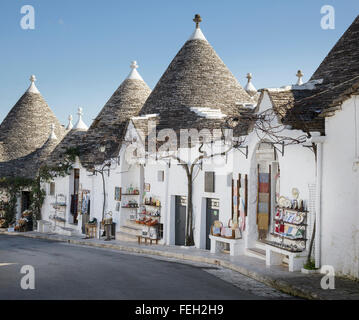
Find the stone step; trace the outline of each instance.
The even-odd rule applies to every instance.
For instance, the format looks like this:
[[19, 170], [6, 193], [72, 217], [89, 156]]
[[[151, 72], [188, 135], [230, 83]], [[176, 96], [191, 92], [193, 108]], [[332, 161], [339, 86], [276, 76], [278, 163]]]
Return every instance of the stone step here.
[[142, 224], [139, 224], [134, 221], [130, 220], [126, 220], [125, 225], [125, 226], [133, 228], [138, 230], [142, 230], [143, 226]]
[[246, 255], [252, 257], [254, 257], [260, 259], [264, 261], [266, 260], [266, 257], [265, 250], [263, 250], [259, 248], [248, 248], [246, 251]]
[[127, 234], [136, 236], [141, 234], [142, 227], [141, 229], [140, 229], [130, 226], [122, 226], [119, 231]]
[[262, 241], [258, 241], [255, 243], [255, 247], [257, 248], [265, 251], [265, 243], [261, 242]]
[[70, 226], [64, 227], [57, 225], [54, 231], [56, 233], [67, 236], [79, 236], [80, 234], [78, 230]]
[[116, 232], [116, 236], [115, 239], [120, 241], [131, 242], [137, 242], [138, 240], [137, 236], [133, 235], [120, 231], [118, 232]]

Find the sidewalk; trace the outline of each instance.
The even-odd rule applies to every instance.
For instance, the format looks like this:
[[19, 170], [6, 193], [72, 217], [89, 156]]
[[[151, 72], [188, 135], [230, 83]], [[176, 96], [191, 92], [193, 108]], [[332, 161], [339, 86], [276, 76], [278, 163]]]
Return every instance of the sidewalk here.
[[218, 265], [238, 272], [275, 288], [289, 294], [308, 299], [312, 299], [331, 300], [335, 299], [352, 300], [359, 300], [359, 282], [353, 281], [339, 277], [335, 278], [335, 290], [321, 290], [320, 281], [323, 275], [319, 274], [307, 275], [297, 272], [288, 272], [286, 267], [276, 266], [266, 267], [265, 262], [258, 259], [246, 256], [240, 256], [232, 257], [226, 254], [211, 254], [209, 251], [192, 248], [187, 248], [175, 246], [153, 245], [149, 245], [125, 242], [115, 240], [109, 241], [94, 239], [85, 239], [76, 236], [65, 236], [54, 234], [32, 232], [20, 233], [8, 232], [0, 228], [0, 234], [5, 234], [15, 236], [19, 236], [56, 241], [65, 242], [73, 244], [112, 249], [127, 252], [149, 255], [153, 255], [182, 260], [187, 260]]

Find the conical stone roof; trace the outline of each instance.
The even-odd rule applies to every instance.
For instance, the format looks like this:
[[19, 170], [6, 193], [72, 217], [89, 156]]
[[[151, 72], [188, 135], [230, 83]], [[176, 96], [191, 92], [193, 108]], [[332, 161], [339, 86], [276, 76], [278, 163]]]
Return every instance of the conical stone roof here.
[[283, 121], [296, 129], [300, 129], [306, 131], [318, 131], [325, 134], [325, 117], [334, 115], [336, 110], [340, 110], [342, 103], [352, 95], [358, 94], [359, 88], [359, 14], [350, 26], [330, 51], [313, 75], [308, 83], [315, 84], [315, 88], [309, 91], [308, 97], [295, 102]]
[[329, 84], [333, 85], [351, 80], [359, 75], [359, 14], [350, 26], [330, 51], [326, 57], [312, 76], [310, 80], [316, 80], [323, 79], [323, 85]]
[[86, 130], [76, 129], [70, 129], [60, 143], [56, 145], [56, 146], [51, 153], [47, 158], [44, 164], [49, 167], [56, 167], [63, 162], [67, 152], [70, 149], [77, 149], [80, 147], [82, 139], [86, 134]]
[[0, 162], [0, 177], [4, 177], [13, 178], [19, 177], [31, 179], [34, 179], [38, 173], [39, 169], [45, 162], [59, 142], [54, 132], [55, 127], [53, 125], [51, 128], [51, 132], [46, 142], [42, 146], [31, 153], [25, 156], [14, 159], [8, 161]]
[[239, 116], [238, 109], [238, 103], [253, 103], [254, 101], [242, 87], [206, 39], [198, 26], [199, 22], [195, 21], [197, 25], [196, 30], [176, 55], [150, 95], [140, 113], [140, 115], [152, 114], [158, 114], [160, 123], [158, 129], [165, 128], [170, 128], [174, 129], [183, 128], [194, 128], [218, 126], [220, 121], [209, 121], [208, 118], [199, 116], [194, 110], [206, 108], [213, 109], [219, 114], [226, 116]]
[[[149, 95], [151, 90], [136, 70], [138, 67], [135, 60], [131, 65], [132, 70], [128, 76], [113, 94], [93, 122], [83, 139], [83, 143], [81, 147], [81, 154], [80, 158], [83, 165], [89, 167], [101, 163], [106, 159], [115, 156], [119, 152], [126, 130], [128, 122], [132, 117], [137, 116]], [[106, 146], [105, 155], [100, 153], [98, 148], [102, 145]]]
[[14, 106], [0, 125], [0, 162], [5, 162], [25, 157], [31, 154], [43, 146], [49, 138], [51, 124], [55, 124], [55, 133], [60, 142], [66, 131], [61, 125], [56, 117], [34, 84], [35, 78], [33, 75], [31, 78], [31, 85]]

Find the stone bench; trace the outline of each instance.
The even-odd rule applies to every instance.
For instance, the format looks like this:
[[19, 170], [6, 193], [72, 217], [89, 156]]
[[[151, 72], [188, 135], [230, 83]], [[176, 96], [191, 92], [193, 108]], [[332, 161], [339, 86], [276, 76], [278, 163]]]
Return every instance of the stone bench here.
[[222, 237], [217, 236], [209, 235], [209, 239], [211, 240], [211, 247], [210, 249], [211, 253], [216, 253], [220, 252], [220, 243], [229, 243], [230, 249], [230, 256], [236, 256], [244, 253], [244, 241], [241, 239], [230, 239]]
[[289, 258], [289, 262], [288, 264], [289, 268], [289, 272], [300, 271], [304, 264], [307, 258], [307, 254], [304, 250], [304, 252], [291, 252], [287, 250], [267, 244], [265, 245], [266, 253], [266, 264], [267, 266], [276, 265], [282, 265], [284, 257], [284, 256], [288, 256]]
[[37, 231], [41, 233], [49, 233], [51, 230], [51, 224], [52, 226], [51, 222], [44, 220], [38, 220], [37, 223]]

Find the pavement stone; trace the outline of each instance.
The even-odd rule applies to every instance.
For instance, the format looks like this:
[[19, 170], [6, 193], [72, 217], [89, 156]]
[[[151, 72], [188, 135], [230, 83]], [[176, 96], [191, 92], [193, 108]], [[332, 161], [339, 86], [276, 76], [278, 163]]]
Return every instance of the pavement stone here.
[[131, 253], [164, 257], [201, 263], [205, 263], [220, 266], [238, 272], [246, 276], [270, 286], [287, 294], [306, 299], [333, 300], [359, 300], [359, 282], [337, 276], [335, 278], [335, 290], [329, 289], [325, 290], [321, 288], [320, 283], [323, 275], [319, 274], [304, 274], [300, 272], [288, 272], [287, 268], [283, 266], [266, 266], [264, 261], [251, 257], [243, 255], [234, 257], [221, 253], [212, 254], [207, 250], [198, 249], [193, 247], [183, 247], [167, 245], [147, 245], [114, 240], [110, 241], [106, 241], [98, 239], [85, 239], [84, 236], [66, 236], [50, 233], [29, 232], [21, 233], [9, 232], [0, 228], [0, 232], [8, 235], [19, 236], [63, 242], [67, 242], [72, 244], [81, 245], [118, 250]]

